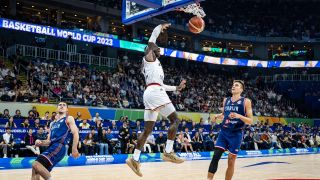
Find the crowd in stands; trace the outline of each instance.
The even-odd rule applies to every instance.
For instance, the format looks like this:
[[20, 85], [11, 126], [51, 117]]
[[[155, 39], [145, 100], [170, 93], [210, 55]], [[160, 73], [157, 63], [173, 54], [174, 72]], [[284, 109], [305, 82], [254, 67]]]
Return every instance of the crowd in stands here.
[[[19, 73], [19, 64], [16, 62], [13, 63], [12, 67], [10, 67], [6, 66], [3, 60], [0, 60], [0, 100], [3, 101], [8, 101], [29, 102], [39, 102], [39, 98], [43, 98], [42, 94], [42, 89], [41, 84], [35, 81], [28, 81], [28, 83], [24, 83], [17, 77]], [[46, 96], [45, 93], [44, 96]]]
[[[1, 101], [33, 102], [48, 103], [50, 98], [59, 98], [76, 105], [103, 106], [118, 108], [134, 108], [143, 109], [143, 92], [145, 87], [144, 78], [141, 72], [141, 65], [139, 61], [123, 61], [115, 71], [103, 71], [77, 64], [71, 64], [64, 62], [53, 62], [41, 61], [38, 59], [25, 65], [29, 71], [28, 83], [22, 83], [15, 75], [18, 64], [14, 63], [13, 71], [3, 65], [1, 69], [2, 79], [0, 82], [1, 97]], [[283, 95], [275, 90], [272, 85], [264, 83], [255, 77], [248, 77], [247, 73], [240, 69], [231, 74], [229, 69], [222, 68], [218, 70], [211, 71], [206, 68], [204, 64], [195, 63], [188, 68], [163, 64], [166, 76], [165, 80], [165, 84], [176, 85], [182, 78], [187, 80], [187, 88], [180, 93], [178, 92], [168, 93], [173, 103], [178, 111], [218, 113], [221, 111], [221, 105], [223, 98], [230, 95], [229, 90], [235, 77], [245, 80], [246, 87], [243, 96], [250, 98], [253, 103], [253, 109], [254, 115], [261, 116], [290, 117], [303, 117], [306, 115], [301, 114], [292, 102], [288, 101]]]
[[[143, 92], [145, 88], [144, 78], [141, 72], [141, 65], [139, 61], [125, 61], [119, 64], [119, 67], [114, 72], [102, 71], [82, 65], [76, 64], [33, 61], [27, 66], [30, 70], [30, 78], [34, 82], [40, 81], [44, 83], [44, 86], [53, 92], [53, 96], [59, 97], [64, 100], [72, 104], [78, 105], [101, 106], [120, 108], [134, 108], [143, 109]], [[176, 66], [176, 67], [163, 64], [166, 76], [165, 79], [165, 84], [176, 85], [180, 82], [182, 78], [187, 80], [187, 88], [180, 93], [178, 92], [168, 93], [173, 103], [178, 111], [183, 111], [216, 113], [220, 112], [221, 104], [224, 97], [230, 96], [230, 89], [234, 78], [245, 79], [246, 88], [243, 96], [250, 98], [253, 103], [253, 109], [254, 115], [263, 116], [290, 117], [305, 117], [297, 109], [294, 104], [287, 100], [283, 95], [276, 92], [271, 85], [265, 84], [254, 77], [247, 77], [247, 74], [240, 70], [231, 74], [229, 69], [222, 68], [218, 71], [209, 71], [204, 64], [195, 63], [188, 68]], [[41, 98], [48, 98], [48, 93]]]
[[[206, 22], [206, 29], [212, 32], [224, 34], [227, 33], [249, 36], [272, 37], [290, 37], [299, 40], [303, 40], [307, 41], [316, 38], [320, 36], [320, 27], [318, 24], [314, 24], [315, 21], [319, 21], [320, 15], [315, 9], [319, 8], [319, 3], [314, 1], [296, 1], [292, 2], [271, 0], [267, 1], [254, 1], [244, 0], [240, 1], [228, 0], [225, 1], [214, 0], [210, 1], [205, 1], [200, 3], [207, 15], [204, 19]], [[165, 14], [161, 17], [169, 21], [174, 24], [186, 25], [190, 18], [190, 15], [183, 13], [170, 12]]]
[[[201, 5], [204, 9], [207, 15], [204, 19], [206, 22], [206, 30], [217, 33], [229, 33], [247, 36], [276, 37], [291, 37], [300, 40], [309, 40], [320, 36], [320, 26], [312, 22], [320, 21], [320, 13], [315, 9], [319, 8], [319, 3], [312, 1], [305, 2], [299, 1], [289, 2], [284, 0], [282, 1], [273, 0], [265, 1], [256, 1], [244, 0], [240, 1], [228, 0], [224, 1], [214, 0], [201, 2]], [[187, 25], [191, 15], [183, 13], [171, 12], [160, 16], [159, 19], [164, 19], [174, 24]], [[111, 1], [106, 2], [98, 0], [85, 0], [106, 7], [112, 7], [121, 10], [123, 5], [119, 2]]]
[[[135, 121], [130, 121], [127, 116], [123, 116], [118, 121], [102, 119], [98, 113], [91, 119], [82, 119], [79, 111], [75, 119], [77, 125], [80, 130], [80, 139], [78, 147], [79, 151], [84, 155], [92, 155], [125, 154], [132, 153], [137, 144], [137, 139], [144, 127], [144, 122], [139, 120]], [[36, 147], [34, 142], [38, 139], [42, 140], [46, 139], [50, 124], [55, 118], [55, 112], [50, 113], [48, 112], [41, 118], [37, 110], [34, 106], [29, 112], [27, 117], [21, 117], [20, 110], [16, 110], [14, 116], [7, 108], [0, 116], [0, 129], [5, 130], [4, 134], [0, 134], [0, 150], [1, 157], [24, 156], [35, 156], [44, 151], [46, 147]], [[245, 126], [243, 140], [241, 147], [242, 150], [278, 149], [287, 148], [297, 148], [320, 147], [320, 127], [312, 127], [304, 123], [297, 124], [292, 122], [286, 125], [276, 123], [271, 126], [269, 120], [262, 122], [258, 121], [254, 125]], [[207, 122], [201, 119], [199, 123], [183, 120], [179, 126], [175, 141], [174, 148], [174, 152], [191, 152], [212, 151], [220, 130], [220, 124], [214, 121], [209, 118]], [[149, 153], [154, 152], [163, 152], [166, 140], [166, 132], [170, 123], [166, 120], [157, 121], [154, 133], [148, 137], [143, 149], [143, 152]], [[73, 142], [71, 136], [66, 147], [66, 155], [70, 155], [71, 147]], [[26, 129], [25, 134], [16, 132], [16, 130]]]

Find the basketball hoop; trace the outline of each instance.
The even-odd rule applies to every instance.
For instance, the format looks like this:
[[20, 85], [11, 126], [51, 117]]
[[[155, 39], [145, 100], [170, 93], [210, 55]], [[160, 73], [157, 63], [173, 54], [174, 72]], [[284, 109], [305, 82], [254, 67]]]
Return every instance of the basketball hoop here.
[[184, 11], [185, 13], [189, 13], [202, 18], [206, 16], [206, 14], [203, 9], [200, 5], [200, 2], [197, 0], [195, 2], [195, 3], [188, 5], [184, 7], [179, 8], [176, 10], [180, 11]]

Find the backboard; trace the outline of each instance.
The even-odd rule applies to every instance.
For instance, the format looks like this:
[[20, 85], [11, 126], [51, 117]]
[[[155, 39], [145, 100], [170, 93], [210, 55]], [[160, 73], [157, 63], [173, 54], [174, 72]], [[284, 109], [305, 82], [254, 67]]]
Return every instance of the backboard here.
[[193, 3], [198, 2], [204, 0], [123, 0], [122, 19], [122, 23], [126, 24], [127, 25], [158, 15], [168, 12], [180, 7], [186, 6]]

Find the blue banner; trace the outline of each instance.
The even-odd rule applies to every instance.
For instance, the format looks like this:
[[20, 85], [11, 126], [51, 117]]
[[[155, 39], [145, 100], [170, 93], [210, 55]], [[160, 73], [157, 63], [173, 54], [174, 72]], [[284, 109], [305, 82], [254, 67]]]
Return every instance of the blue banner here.
[[99, 36], [95, 35], [92, 33], [87, 33], [81, 32], [78, 30], [68, 30], [56, 28], [48, 26], [36, 25], [34, 24], [21, 22], [7, 19], [4, 19], [0, 18], [0, 28], [4, 28], [9, 29], [33, 33], [45, 35], [52, 36], [60, 38], [68, 38], [69, 35], [75, 40], [92, 43], [110, 46], [115, 47], [120, 47], [120, 40], [112, 38], [108, 38], [104, 36]]
[[[135, 51], [143, 52], [146, 45], [147, 44], [143, 44], [116, 39], [113, 35], [107, 36], [104, 34], [90, 32], [86, 32], [77, 30], [68, 30], [56, 28], [48, 26], [37, 25], [18, 21], [0, 18], [0, 28], [10, 29], [15, 30], [45, 35], [52, 36], [59, 38], [68, 38], [69, 35], [75, 40], [91, 43], [110, 46], [118, 48], [129, 49]], [[161, 55], [170, 57], [179, 58], [200, 62], [204, 62], [214, 64], [224, 65], [243, 66], [255, 67], [272, 68], [283, 68], [290, 67], [301, 68], [305, 67], [312, 68], [320, 68], [320, 62], [318, 61], [265, 61], [245, 59], [227, 58], [215, 57], [199, 54], [189, 52], [181, 51], [165, 48], [161, 48]]]
[[[117, 154], [115, 155], [89, 156], [82, 156], [76, 159], [72, 157], [66, 156], [57, 164], [58, 167], [71, 166], [97, 165], [114, 164], [124, 164], [126, 159], [133, 155], [123, 154]], [[295, 155], [304, 154], [315, 154], [320, 153], [320, 148], [307, 148], [297, 149], [294, 148], [290, 149], [281, 149], [249, 151], [240, 151], [238, 155], [239, 158], [250, 158], [254, 157], [275, 156]], [[37, 158], [33, 157], [26, 157], [22, 158], [0, 158], [0, 169], [16, 169], [31, 168], [33, 161]], [[177, 153], [178, 156], [188, 161], [195, 160], [209, 160], [213, 157], [213, 152], [197, 152], [193, 153]], [[161, 162], [162, 160], [159, 153], [152, 153], [150, 154], [142, 154], [140, 158], [141, 162]], [[224, 153], [222, 157], [224, 159], [228, 157], [228, 153]]]

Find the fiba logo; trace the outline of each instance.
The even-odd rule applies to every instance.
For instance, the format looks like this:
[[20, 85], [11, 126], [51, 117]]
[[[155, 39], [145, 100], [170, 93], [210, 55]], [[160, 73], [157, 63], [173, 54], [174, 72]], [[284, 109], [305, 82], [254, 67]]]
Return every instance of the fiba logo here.
[[207, 158], [205, 157], [203, 157], [200, 153], [194, 152], [192, 153], [177, 153], [179, 157], [181, 157], [188, 160], [203, 159]]
[[308, 149], [296, 149], [296, 153], [299, 154], [303, 153], [301, 154], [305, 153], [308, 153], [309, 152]]
[[260, 151], [246, 151], [248, 156], [257, 156], [262, 155], [262, 152]]
[[103, 156], [86, 156], [87, 160], [86, 162], [87, 166], [89, 164], [103, 164], [110, 163], [114, 162], [114, 157], [110, 155], [105, 155]]

